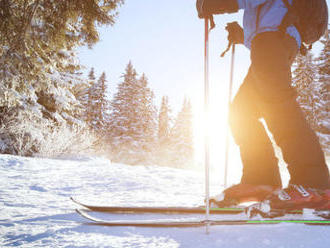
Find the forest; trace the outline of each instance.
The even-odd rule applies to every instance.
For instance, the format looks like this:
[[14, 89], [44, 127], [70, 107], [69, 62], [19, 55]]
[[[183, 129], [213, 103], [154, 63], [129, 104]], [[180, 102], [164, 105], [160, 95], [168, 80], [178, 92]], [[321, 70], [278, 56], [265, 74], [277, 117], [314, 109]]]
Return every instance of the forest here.
[[[27, 156], [54, 157], [73, 154], [86, 154], [105, 155], [115, 162], [130, 164], [156, 164], [177, 167], [185, 167], [194, 164], [193, 110], [189, 98], [183, 99], [182, 109], [176, 114], [171, 112], [169, 96], [162, 96], [161, 106], [155, 106], [155, 96], [149, 84], [147, 75], [137, 73], [132, 63], [128, 61], [120, 82], [108, 82], [106, 73], [97, 76], [91, 67], [87, 77], [82, 74], [82, 67], [77, 58], [77, 49], [82, 46], [92, 47], [100, 40], [98, 26], [115, 25], [118, 15], [117, 8], [123, 4], [124, 0], [108, 0], [100, 1], [78, 0], [56, 1], [26, 1], [0, 0], [0, 7], [0, 85], [0, 153]], [[329, 116], [330, 98], [329, 38], [328, 34], [321, 40], [322, 48], [319, 54], [315, 55], [310, 51], [307, 56], [298, 56], [294, 64], [292, 85], [297, 91], [297, 100], [302, 107], [310, 124], [317, 133], [325, 153], [330, 154], [330, 120]], [[116, 92], [108, 92], [108, 85], [118, 83]]]

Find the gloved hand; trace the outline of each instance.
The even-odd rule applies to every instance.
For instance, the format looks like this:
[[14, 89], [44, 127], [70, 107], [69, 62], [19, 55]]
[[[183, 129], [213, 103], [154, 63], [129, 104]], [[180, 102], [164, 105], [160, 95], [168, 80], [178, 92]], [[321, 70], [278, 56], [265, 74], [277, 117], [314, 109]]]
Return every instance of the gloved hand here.
[[226, 29], [228, 32], [228, 39], [229, 43], [238, 44], [243, 44], [244, 42], [244, 32], [241, 26], [236, 22], [232, 22], [227, 24]]
[[240, 25], [236, 22], [230, 22], [232, 23], [227, 23], [226, 29], [228, 32], [228, 45], [226, 49], [221, 55], [221, 57], [224, 57], [227, 52], [229, 51], [232, 46], [232, 45], [239, 44], [243, 44], [244, 42], [244, 32]]
[[209, 16], [213, 14], [233, 13], [238, 11], [238, 5], [237, 0], [197, 0], [196, 3], [196, 8], [198, 13], [198, 17], [200, 18], [204, 18]]

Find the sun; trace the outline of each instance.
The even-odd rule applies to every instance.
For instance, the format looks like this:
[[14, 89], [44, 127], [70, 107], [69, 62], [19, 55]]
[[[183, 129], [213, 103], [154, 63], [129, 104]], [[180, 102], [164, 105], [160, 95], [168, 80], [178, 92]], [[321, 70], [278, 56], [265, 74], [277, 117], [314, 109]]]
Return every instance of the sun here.
[[241, 166], [237, 148], [232, 139], [231, 136], [228, 123], [228, 89], [222, 85], [214, 85], [210, 91], [209, 108], [209, 114], [207, 117], [204, 110], [204, 100], [202, 92], [200, 91], [192, 96], [192, 104], [194, 116], [193, 124], [194, 132], [195, 154], [196, 161], [204, 168], [205, 140], [205, 135], [208, 135], [210, 154], [210, 177], [214, 177], [220, 184], [224, 184], [224, 168], [225, 160], [226, 138], [227, 132], [229, 136], [229, 166], [228, 177], [227, 179], [229, 184], [237, 183], [241, 174]]

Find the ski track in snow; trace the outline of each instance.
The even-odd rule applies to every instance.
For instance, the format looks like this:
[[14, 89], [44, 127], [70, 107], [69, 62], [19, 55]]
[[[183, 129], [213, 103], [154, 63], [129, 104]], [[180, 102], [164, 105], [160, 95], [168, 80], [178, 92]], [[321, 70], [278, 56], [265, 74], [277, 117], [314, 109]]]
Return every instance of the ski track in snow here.
[[[118, 164], [112, 164], [104, 158], [52, 159], [27, 158], [0, 154], [0, 247], [135, 247], [170, 247], [214, 247], [247, 248], [264, 247], [289, 248], [330, 247], [330, 229], [326, 226], [309, 226], [285, 223], [274, 225], [248, 226], [210, 226], [210, 234], [206, 234], [204, 227], [192, 228], [152, 228], [130, 227], [107, 227], [86, 225], [87, 221], [73, 211], [78, 206], [69, 200], [70, 195], [86, 203], [124, 206], [190, 206], [203, 204], [204, 194], [204, 172], [190, 171], [153, 166], [130, 166]], [[116, 219], [171, 218], [160, 214], [140, 215], [124, 215], [93, 213], [97, 217]], [[216, 194], [220, 192], [220, 188], [213, 182], [211, 186], [211, 194]], [[217, 218], [245, 218], [244, 214], [236, 216], [217, 216]]]

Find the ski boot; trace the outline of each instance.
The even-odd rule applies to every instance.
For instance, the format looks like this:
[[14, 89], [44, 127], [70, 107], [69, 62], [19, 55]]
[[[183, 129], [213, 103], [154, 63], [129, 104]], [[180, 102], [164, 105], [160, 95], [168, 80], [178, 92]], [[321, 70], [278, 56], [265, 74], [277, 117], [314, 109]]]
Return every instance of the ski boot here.
[[275, 192], [268, 197], [263, 201], [259, 203], [253, 205], [247, 208], [246, 211], [247, 214], [250, 218], [259, 215], [265, 218], [272, 218], [282, 216], [288, 213], [302, 213], [303, 208], [309, 208], [314, 209], [322, 205], [325, 201], [320, 190], [310, 188], [306, 188], [301, 185], [289, 185], [289, 187]]
[[220, 194], [210, 198], [210, 207], [236, 207], [240, 204], [246, 202], [258, 201], [262, 201], [268, 196], [274, 192], [274, 190], [278, 189], [277, 187], [269, 185], [264, 185], [242, 184], [237, 184], [226, 189]]

